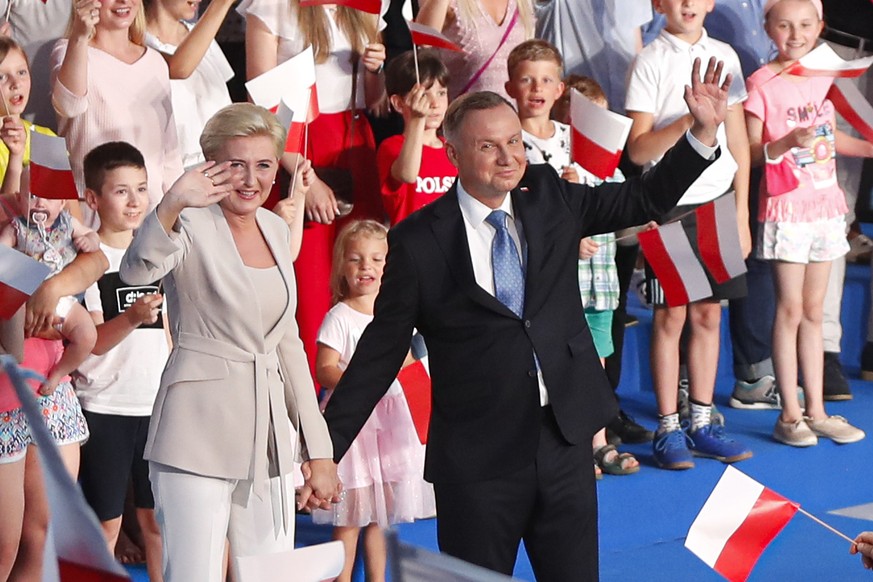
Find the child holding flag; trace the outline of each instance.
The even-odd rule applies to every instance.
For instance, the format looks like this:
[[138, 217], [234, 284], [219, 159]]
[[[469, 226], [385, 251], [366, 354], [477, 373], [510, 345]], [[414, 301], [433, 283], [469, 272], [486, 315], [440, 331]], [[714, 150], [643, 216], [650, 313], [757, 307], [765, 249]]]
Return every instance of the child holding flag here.
[[[399, 384], [395, 381], [381, 400], [339, 464], [338, 472], [344, 488], [344, 498], [329, 510], [317, 509], [312, 512], [315, 523], [333, 523], [334, 538], [343, 542], [346, 553], [345, 565], [338, 581], [350, 582], [359, 538], [362, 528], [368, 580], [385, 580], [386, 554], [384, 535], [381, 528], [394, 524], [435, 515], [433, 488], [423, 480], [424, 447], [419, 441], [407, 401]], [[352, 358], [359, 339], [372, 319], [375, 300], [380, 288], [388, 248], [386, 227], [374, 221], [355, 221], [346, 226], [337, 237], [331, 276], [331, 288], [335, 304], [328, 313], [319, 331], [316, 376], [319, 383], [329, 390], [329, 398]], [[413, 363], [408, 354], [406, 364]]]
[[444, 139], [438, 134], [448, 105], [448, 71], [435, 52], [430, 50], [406, 51], [390, 62], [386, 72], [386, 88], [391, 106], [403, 116], [404, 130], [402, 135], [389, 137], [380, 144], [377, 154], [377, 159], [383, 203], [392, 226], [413, 212], [431, 202], [448, 190], [457, 175], [457, 170], [450, 162], [445, 152]]
[[[773, 357], [783, 408], [772, 437], [785, 444], [802, 447], [815, 445], [821, 436], [842, 444], [863, 440], [865, 433], [840, 416], [827, 416], [823, 401], [823, 305], [832, 261], [848, 252], [845, 215], [848, 209], [836, 176], [835, 154], [873, 158], [873, 144], [847, 135], [837, 129], [833, 103], [826, 97], [834, 79], [827, 77], [804, 77], [785, 74], [785, 70], [813, 49], [823, 28], [821, 0], [769, 0], [765, 7], [765, 27], [778, 52], [776, 59], [752, 74], [747, 81], [749, 96], [745, 106], [752, 161], [765, 167], [759, 210], [758, 257], [772, 262], [777, 301], [773, 332]], [[804, 376], [805, 412], [801, 409], [797, 392], [799, 366]]]
[[[565, 87], [561, 79], [563, 65], [562, 58], [556, 47], [543, 40], [531, 40], [522, 43], [511, 51], [508, 58], [509, 81], [505, 85], [506, 92], [515, 99], [521, 125], [526, 157], [528, 164], [549, 164], [568, 181], [595, 186], [604, 182], [571, 160], [570, 126], [565, 123], [551, 120], [550, 115], [555, 104], [562, 96]], [[612, 314], [618, 304], [618, 279], [614, 261], [615, 251], [615, 234], [605, 233], [581, 239], [579, 249], [579, 286], [586, 319], [602, 363], [613, 351], [611, 334]], [[639, 462], [629, 453], [619, 453], [614, 446], [607, 444], [605, 429], [600, 429], [593, 438], [595, 472], [598, 477], [603, 473], [618, 475], [632, 474], [639, 470]], [[587, 79], [585, 96], [600, 106], [607, 108], [605, 93], [593, 80]], [[608, 181], [623, 182], [624, 178], [618, 169]]]
[[[682, 216], [681, 222], [692, 248], [696, 248], [697, 231], [694, 208], [712, 201], [731, 190], [735, 192], [738, 224], [743, 255], [749, 254], [750, 246], [748, 223], [748, 194], [749, 152], [741, 103], [745, 98], [739, 59], [730, 46], [709, 37], [703, 26], [704, 18], [713, 8], [713, 1], [690, 3], [683, 0], [655, 0], [654, 7], [668, 21], [665, 30], [639, 54], [631, 72], [626, 103], [627, 114], [633, 121], [627, 147], [631, 160], [649, 170], [690, 127], [692, 119], [683, 97], [694, 58], [723, 60], [725, 72], [732, 76], [725, 122], [718, 127], [718, 142], [723, 145], [720, 157], [698, 178], [680, 200], [676, 209], [663, 218], [668, 222]], [[655, 462], [665, 469], [687, 469], [694, 466], [692, 455], [715, 458], [724, 462], [735, 462], [752, 457], [751, 449], [727, 436], [721, 423], [712, 422], [712, 408], [718, 359], [721, 311], [720, 300], [741, 297], [747, 292], [743, 275], [719, 284], [707, 273], [712, 291], [711, 297], [683, 305], [668, 307], [662, 287], [647, 263], [647, 294], [655, 306], [651, 347], [652, 370], [660, 423], [653, 444]], [[679, 420], [677, 386], [679, 379], [679, 342], [686, 319], [690, 322], [688, 365], [690, 377], [691, 425], [686, 432]]]

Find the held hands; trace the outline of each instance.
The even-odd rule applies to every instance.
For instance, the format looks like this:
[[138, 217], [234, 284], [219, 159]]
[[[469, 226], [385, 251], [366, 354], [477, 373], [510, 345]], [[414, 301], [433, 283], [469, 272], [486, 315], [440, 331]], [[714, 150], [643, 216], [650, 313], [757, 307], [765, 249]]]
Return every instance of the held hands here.
[[717, 84], [722, 75], [724, 63], [712, 57], [709, 61], [702, 82], [700, 76], [700, 58], [695, 58], [692, 68], [691, 85], [685, 87], [685, 93], [684, 98], [693, 119], [690, 132], [702, 143], [708, 146], [716, 145], [716, 131], [719, 125], [725, 120], [727, 112], [727, 98], [733, 75], [727, 74], [722, 84]]
[[70, 38], [89, 39], [94, 36], [95, 28], [100, 19], [99, 10], [102, 5], [99, 0], [78, 0], [73, 4], [74, 12], [71, 21]]
[[0, 125], [0, 138], [7, 147], [10, 153], [10, 157], [22, 157], [24, 153], [26, 138], [26, 132], [22, 120], [17, 116], [10, 115], [3, 118], [2, 125]]
[[873, 532], [863, 532], [855, 538], [855, 542], [850, 548], [850, 554], [860, 554], [862, 565], [867, 569], [873, 569]]
[[338, 503], [341, 498], [342, 487], [337, 474], [337, 466], [332, 459], [313, 459], [302, 463], [301, 470], [305, 479], [304, 486], [298, 491], [298, 510], [306, 507], [313, 508], [329, 509], [332, 503]]
[[380, 43], [370, 43], [365, 48], [361, 60], [367, 71], [373, 74], [379, 74], [382, 70], [386, 56], [386, 50], [384, 45]]
[[160, 310], [163, 300], [163, 296], [157, 292], [139, 297], [136, 302], [124, 311], [124, 315], [133, 327], [138, 327], [144, 324], [154, 324], [160, 315]]

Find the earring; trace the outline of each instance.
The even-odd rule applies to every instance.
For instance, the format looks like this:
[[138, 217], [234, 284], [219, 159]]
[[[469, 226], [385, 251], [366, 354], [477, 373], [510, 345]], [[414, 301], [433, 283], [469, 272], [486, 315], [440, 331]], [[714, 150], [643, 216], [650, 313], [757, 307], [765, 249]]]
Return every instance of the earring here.
[[272, 183], [272, 185], [275, 185], [276, 184], [276, 180], [273, 180]]

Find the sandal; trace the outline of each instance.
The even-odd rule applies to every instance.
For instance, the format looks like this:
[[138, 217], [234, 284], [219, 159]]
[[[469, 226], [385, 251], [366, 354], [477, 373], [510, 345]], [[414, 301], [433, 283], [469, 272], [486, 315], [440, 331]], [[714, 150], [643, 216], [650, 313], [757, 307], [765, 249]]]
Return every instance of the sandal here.
[[[596, 463], [601, 469], [603, 473], [613, 475], [630, 475], [638, 472], [641, 467], [638, 463], [634, 466], [625, 466], [629, 460], [636, 460], [634, 456], [630, 453], [619, 453], [614, 445], [605, 445], [594, 451], [594, 459]], [[609, 456], [614, 452], [616, 454]], [[608, 456], [612, 457], [607, 459]]]

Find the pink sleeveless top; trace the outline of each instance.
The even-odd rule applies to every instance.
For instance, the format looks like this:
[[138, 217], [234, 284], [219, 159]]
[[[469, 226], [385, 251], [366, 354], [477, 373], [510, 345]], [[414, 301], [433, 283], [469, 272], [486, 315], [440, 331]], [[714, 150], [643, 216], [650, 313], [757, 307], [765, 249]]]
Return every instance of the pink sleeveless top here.
[[487, 90], [496, 92], [512, 102], [504, 90], [504, 85], [508, 78], [507, 67], [507, 58], [512, 49], [526, 39], [522, 17], [513, 18], [514, 12], [520, 8], [516, 0], [508, 0], [506, 13], [499, 26], [490, 14], [475, 0], [474, 17], [471, 21], [466, 21], [464, 13], [458, 5], [458, 0], [451, 0], [450, 7], [456, 18], [444, 27], [443, 32], [447, 37], [458, 44], [465, 52], [442, 51], [444, 60], [450, 74], [449, 89], [450, 100], [456, 98], [469, 81], [491, 57], [510, 24], [515, 21], [505, 41], [487, 67], [467, 91], [470, 92]]

